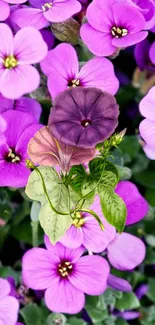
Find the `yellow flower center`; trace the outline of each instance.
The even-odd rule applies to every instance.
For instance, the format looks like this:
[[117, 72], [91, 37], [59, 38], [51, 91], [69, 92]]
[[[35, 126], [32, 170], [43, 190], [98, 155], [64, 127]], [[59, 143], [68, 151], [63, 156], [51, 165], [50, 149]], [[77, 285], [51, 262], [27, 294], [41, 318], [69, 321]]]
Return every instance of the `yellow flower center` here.
[[74, 88], [80, 86], [80, 80], [78, 79], [74, 79], [70, 81], [69, 80], [68, 87], [70, 88]]
[[50, 3], [45, 3], [42, 7], [43, 12], [45, 12], [50, 9], [52, 8], [52, 3], [48, 2]]
[[120, 38], [125, 36], [128, 35], [128, 30], [124, 28], [114, 27], [116, 26], [112, 27], [111, 32], [112, 36], [114, 36], [116, 38]]
[[16, 67], [18, 63], [17, 59], [13, 56], [9, 56], [4, 59], [4, 64], [5, 68], [10, 69], [15, 68]]
[[78, 212], [76, 212], [76, 215], [72, 222], [73, 225], [78, 228], [81, 228], [84, 224], [85, 223], [84, 218], [82, 218], [80, 213]]
[[59, 273], [63, 278], [68, 276], [72, 271], [73, 270], [73, 266], [72, 266], [71, 262], [66, 261], [61, 263], [58, 265], [58, 271]]
[[12, 149], [9, 148], [9, 153], [7, 157], [7, 161], [12, 163], [16, 163], [20, 162], [20, 157], [15, 154], [12, 150]]

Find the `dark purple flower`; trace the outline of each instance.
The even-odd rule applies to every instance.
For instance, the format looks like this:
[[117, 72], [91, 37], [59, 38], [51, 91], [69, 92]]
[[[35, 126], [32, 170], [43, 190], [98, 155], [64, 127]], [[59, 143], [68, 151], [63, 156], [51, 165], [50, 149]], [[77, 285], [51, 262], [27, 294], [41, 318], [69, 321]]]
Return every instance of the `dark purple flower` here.
[[148, 284], [141, 284], [136, 290], [135, 292], [137, 297], [138, 297], [139, 300], [143, 298], [143, 296], [145, 296], [148, 291], [149, 287]]
[[114, 311], [113, 314], [114, 315], [118, 317], [120, 317], [126, 320], [132, 320], [140, 317], [140, 312], [136, 311], [129, 311], [127, 310], [123, 312], [119, 311], [121, 312], [117, 311]]
[[51, 50], [53, 48], [55, 40], [54, 34], [50, 31], [45, 29], [41, 29], [43, 30], [40, 30], [40, 32], [42, 36], [48, 47], [48, 50]]
[[18, 111], [11, 110], [4, 113], [3, 112], [3, 116], [7, 123], [7, 128], [4, 134], [6, 137], [6, 143], [0, 146], [0, 167], [1, 171], [0, 176], [0, 186], [23, 187], [26, 185], [28, 178], [30, 174], [30, 170], [27, 169], [26, 165], [25, 160], [29, 158], [27, 151], [27, 146], [30, 140], [42, 125], [38, 124], [32, 115]]
[[40, 104], [34, 99], [27, 97], [20, 97], [19, 99], [15, 100], [8, 99], [6, 98], [1, 94], [0, 95], [0, 114], [1, 114], [9, 110], [14, 110], [21, 111], [27, 113], [32, 114], [34, 118], [38, 121], [39, 121], [42, 109]]
[[50, 25], [49, 21], [50, 22], [56, 23], [57, 22], [61, 22], [66, 20], [81, 10], [81, 5], [79, 1], [75, 0], [52, 0], [48, 1], [44, 0], [29, 0], [29, 1], [32, 6], [33, 7], [29, 7], [17, 10], [13, 13], [12, 18], [15, 23], [20, 27], [31, 26], [36, 28], [37, 29], [41, 29]]
[[117, 126], [118, 122], [117, 118], [119, 114], [118, 106], [115, 99], [111, 94], [105, 93], [100, 90], [96, 88], [88, 88], [79, 87], [75, 88], [72, 88], [65, 91], [56, 97], [53, 103], [53, 107], [50, 114], [49, 121], [49, 129], [52, 134], [60, 141], [66, 144], [84, 148], [90, 148], [94, 147], [97, 143], [101, 142], [108, 138], [114, 131]]
[[145, 26], [145, 20], [142, 14], [130, 3], [124, 3], [124, 1], [108, 0], [94, 0], [88, 7], [86, 15], [88, 22], [81, 27], [81, 35], [82, 39], [92, 53], [98, 56], [108, 56], [114, 54], [118, 48], [125, 48], [129, 46], [133, 45], [141, 41], [147, 37], [148, 33], [143, 30]]
[[155, 4], [154, 0], [122, 0], [120, 1], [124, 1], [124, 3], [130, 3], [135, 6], [136, 9], [140, 11], [143, 15], [145, 19], [146, 23], [145, 24], [145, 28], [143, 29], [151, 29], [153, 26], [155, 22], [155, 17], [154, 19], [155, 11]]
[[[155, 49], [154, 51], [155, 45], [154, 47], [155, 41], [152, 45], [147, 38], [141, 42], [140, 43], [136, 45], [134, 55], [135, 53], [135, 56], [136, 62], [141, 71], [145, 69], [151, 71], [155, 72], [155, 66], [153, 63], [153, 55], [155, 58]], [[150, 49], [151, 51], [151, 56], [150, 53]]]

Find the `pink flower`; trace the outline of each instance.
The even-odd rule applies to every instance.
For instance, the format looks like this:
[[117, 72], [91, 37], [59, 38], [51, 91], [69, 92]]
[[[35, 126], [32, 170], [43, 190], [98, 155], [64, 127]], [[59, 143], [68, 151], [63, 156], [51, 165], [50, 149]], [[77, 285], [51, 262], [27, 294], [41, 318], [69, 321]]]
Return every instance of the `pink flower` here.
[[28, 152], [31, 159], [33, 163], [38, 164], [42, 166], [58, 166], [64, 171], [68, 171], [71, 166], [81, 164], [90, 160], [94, 158], [96, 152], [95, 148], [82, 150], [76, 147], [72, 146], [66, 145], [58, 141], [52, 136], [47, 127], [44, 127], [40, 129], [30, 141], [28, 147]]
[[145, 142], [143, 148], [147, 156], [151, 159], [155, 159], [155, 88], [154, 86], [142, 100], [140, 103], [140, 111], [141, 113], [145, 118], [140, 124], [139, 128], [140, 134], [144, 140]]
[[65, 90], [69, 87], [76, 87], [80, 86], [87, 87], [96, 87], [113, 95], [117, 92], [119, 85], [118, 80], [115, 75], [113, 65], [108, 59], [104, 58], [94, 58], [90, 60], [79, 69], [79, 64], [77, 55], [75, 49], [69, 44], [64, 43], [59, 45], [53, 50], [49, 51], [45, 59], [41, 62], [41, 66], [42, 70], [48, 77], [48, 89], [53, 99], [61, 92]]
[[20, 27], [31, 26], [36, 28], [37, 29], [41, 29], [45, 27], [50, 25], [49, 22], [55, 23], [64, 21], [71, 17], [77, 13], [81, 10], [81, 4], [76, 0], [52, 0], [48, 1], [44, 0], [29, 0], [29, 1], [32, 6], [33, 7], [29, 7], [17, 10], [13, 13], [12, 18], [15, 23]]
[[103, 293], [107, 287], [107, 279], [109, 275], [109, 267], [107, 261], [103, 258], [99, 256], [85, 256], [81, 257], [84, 251], [83, 247], [74, 250], [66, 248], [59, 243], [54, 246], [53, 247], [47, 239], [46, 241], [47, 250], [42, 248], [34, 248], [25, 253], [23, 260], [23, 279], [25, 284], [29, 287], [36, 290], [45, 290], [45, 302], [48, 308], [54, 312], [59, 312], [71, 314], [76, 314], [84, 307], [85, 301], [85, 293], [89, 295], [99, 295]]
[[0, 117], [0, 144], [1, 146], [4, 142], [5, 143], [6, 138], [4, 134], [5, 131], [7, 127], [7, 124], [5, 120], [2, 116], [1, 114]]
[[31, 92], [36, 89], [39, 85], [40, 79], [38, 71], [30, 64], [33, 64], [39, 62], [46, 56], [47, 52], [47, 46], [43, 39], [41, 35], [38, 31], [31, 27], [24, 28], [17, 32], [14, 38], [10, 28], [5, 24], [0, 24], [0, 91], [4, 97], [12, 99], [16, 99], [23, 95], [23, 94]]
[[16, 298], [13, 297], [9, 295], [10, 293], [11, 288], [8, 281], [4, 279], [0, 278], [0, 323], [1, 325], [5, 324], [10, 325], [15, 325], [16, 322], [18, 317], [19, 304]]
[[0, 0], [0, 21], [2, 21], [6, 20], [9, 16], [10, 12], [10, 8], [9, 4], [20, 4], [25, 2], [28, 0]]

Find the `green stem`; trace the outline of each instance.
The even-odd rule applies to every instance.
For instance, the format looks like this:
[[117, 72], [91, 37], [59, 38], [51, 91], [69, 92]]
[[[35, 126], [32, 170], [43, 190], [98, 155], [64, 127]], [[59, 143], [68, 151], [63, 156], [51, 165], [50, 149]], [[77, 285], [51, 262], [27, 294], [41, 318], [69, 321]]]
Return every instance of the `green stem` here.
[[39, 223], [38, 221], [33, 221], [31, 222], [32, 232], [32, 239], [33, 247], [37, 247], [38, 245], [38, 231], [39, 227], [38, 229]]
[[97, 214], [93, 211], [88, 209], [84, 209], [86, 208], [82, 209], [77, 209], [76, 212], [85, 212], [90, 214], [95, 217], [95, 218], [99, 224], [101, 229], [104, 230], [104, 226], [101, 221]]

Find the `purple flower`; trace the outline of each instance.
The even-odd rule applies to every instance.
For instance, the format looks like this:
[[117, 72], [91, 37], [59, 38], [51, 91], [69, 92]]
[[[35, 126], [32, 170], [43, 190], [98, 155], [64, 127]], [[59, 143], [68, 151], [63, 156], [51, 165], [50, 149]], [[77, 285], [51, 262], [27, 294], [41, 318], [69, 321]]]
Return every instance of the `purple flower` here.
[[9, 16], [10, 14], [10, 10], [9, 3], [12, 4], [18, 4], [26, 2], [28, 0], [0, 0], [0, 21], [2, 21], [6, 20]]
[[65, 90], [69, 87], [76, 87], [80, 86], [87, 87], [95, 87], [107, 92], [113, 95], [117, 92], [119, 85], [118, 79], [115, 77], [113, 65], [108, 59], [104, 58], [94, 58], [90, 60], [79, 70], [79, 64], [77, 55], [75, 49], [69, 44], [64, 43], [59, 45], [53, 50], [48, 52], [48, 54], [45, 59], [41, 62], [41, 66], [42, 70], [48, 77], [48, 89], [53, 99], [61, 92]]
[[11, 110], [3, 113], [4, 120], [5, 119], [7, 124], [7, 128], [5, 132], [6, 143], [0, 146], [0, 167], [1, 171], [0, 176], [0, 186], [23, 187], [26, 185], [28, 177], [29, 177], [30, 173], [26, 166], [25, 160], [29, 158], [27, 152], [27, 146], [30, 139], [31, 139], [41, 126], [41, 125], [36, 122], [32, 115], [18, 111]]
[[112, 274], [110, 274], [108, 278], [107, 285], [108, 283], [108, 286], [115, 290], [121, 291], [124, 292], [131, 292], [132, 290], [132, 288], [130, 284], [127, 280], [120, 278]]
[[103, 216], [101, 209], [99, 198], [97, 195], [91, 207], [89, 208], [94, 211], [95, 211], [100, 218], [104, 226], [104, 230], [102, 231], [98, 223], [94, 217], [90, 216], [90, 214], [84, 213], [81, 215], [77, 215], [77, 218], [73, 221], [73, 225], [69, 228], [65, 234], [59, 241], [66, 247], [71, 248], [75, 248], [79, 247], [83, 245], [89, 250], [93, 252], [98, 253], [104, 251], [112, 240], [115, 238], [116, 232], [115, 228], [109, 224]]
[[[154, 26], [155, 20], [155, 4], [154, 0], [121, 0], [122, 1], [122, 2], [131, 4], [138, 10], [142, 13], [144, 17], [146, 22], [145, 25], [144, 29], [150, 29]], [[119, 2], [120, 0], [119, 0], [115, 0]]]
[[76, 314], [84, 307], [85, 301], [85, 293], [89, 295], [99, 295], [103, 293], [107, 287], [107, 279], [109, 275], [109, 267], [107, 262], [103, 257], [90, 255], [81, 257], [84, 251], [82, 246], [79, 248], [74, 250], [66, 248], [58, 242], [55, 246], [52, 246], [48, 240], [47, 250], [40, 248], [34, 248], [30, 250], [24, 255], [22, 263], [23, 267], [23, 272], [22, 272], [24, 283], [29, 287], [36, 290], [45, 290], [45, 302], [48, 308], [54, 312], [59, 312], [71, 314]]
[[140, 111], [141, 113], [145, 118], [140, 124], [139, 128], [140, 134], [144, 140], [145, 142], [143, 148], [147, 156], [151, 159], [155, 159], [155, 87], [152, 87], [151, 89], [145, 97], [144, 97], [140, 103]]
[[92, 53], [98, 56], [108, 56], [114, 54], [118, 48], [125, 48], [129, 46], [133, 45], [141, 41], [147, 37], [148, 33], [143, 31], [145, 24], [145, 20], [143, 16], [133, 5], [120, 2], [118, 3], [114, 0], [94, 0], [89, 6], [87, 10], [87, 15], [86, 15], [88, 22], [81, 27], [81, 35], [82, 39]]
[[135, 53], [136, 62], [139, 68], [142, 70], [146, 69], [147, 70], [155, 72], [155, 66], [153, 65], [153, 61], [155, 65], [155, 58], [154, 60], [155, 54], [155, 42], [152, 44], [150, 43], [148, 39], [143, 40], [143, 41], [136, 45], [134, 55]]
[[4, 97], [12, 99], [16, 99], [23, 95], [23, 94], [28, 93], [36, 89], [39, 85], [40, 79], [38, 71], [34, 67], [30, 65], [39, 62], [46, 56], [47, 52], [47, 46], [42, 37], [40, 33], [35, 29], [31, 27], [24, 28], [17, 32], [14, 38], [10, 28], [5, 24], [0, 24], [0, 83], [0, 91]]
[[149, 206], [147, 202], [142, 196], [139, 192], [136, 186], [132, 182], [128, 181], [123, 181], [119, 182], [116, 188], [115, 192], [122, 198], [126, 205], [127, 209], [127, 214], [126, 225], [130, 225], [135, 223], [138, 222], [145, 217], [148, 212], [149, 208]]
[[140, 315], [140, 312], [136, 311], [129, 311], [127, 310], [122, 312], [120, 311], [121, 312], [117, 311], [114, 311], [113, 314], [114, 315], [118, 317], [120, 317], [126, 320], [132, 320], [140, 317], [141, 313]]
[[109, 137], [114, 131], [118, 123], [117, 119], [119, 114], [118, 106], [114, 97], [108, 93], [104, 93], [100, 90], [96, 88], [89, 88], [78, 87], [74, 88], [71, 88], [65, 91], [56, 97], [53, 103], [53, 107], [50, 114], [49, 121], [49, 129], [56, 139], [66, 144], [75, 146], [83, 148], [92, 148], [98, 143], [103, 141]]
[[41, 29], [43, 30], [40, 30], [40, 32], [42, 36], [48, 47], [48, 50], [50, 50], [54, 47], [55, 39], [54, 34], [50, 31], [45, 29]]
[[9, 295], [10, 293], [10, 287], [9, 282], [5, 279], [0, 278], [0, 320], [1, 325], [5, 324], [10, 325], [15, 325], [16, 322], [18, 317], [19, 304], [16, 298], [13, 297]]
[[5, 143], [6, 138], [4, 134], [5, 131], [7, 127], [7, 125], [5, 120], [2, 116], [1, 114], [0, 117], [0, 144], [1, 146], [4, 142]]
[[107, 255], [109, 260], [113, 267], [119, 270], [125, 271], [126, 270], [132, 270], [144, 260], [146, 251], [144, 243], [138, 238], [130, 234], [126, 233], [121, 233], [123, 234], [116, 234], [115, 239], [108, 245], [107, 250]]
[[32, 114], [34, 118], [38, 121], [39, 121], [42, 109], [40, 104], [34, 99], [27, 97], [20, 97], [19, 99], [15, 100], [8, 99], [4, 97], [0, 94], [0, 104], [1, 102], [0, 109], [0, 114], [1, 114], [9, 110], [14, 110], [21, 111], [27, 113]]
[[40, 129], [30, 141], [28, 145], [28, 153], [33, 163], [38, 164], [42, 166], [59, 166], [62, 171], [69, 171], [70, 167], [74, 165], [78, 165], [89, 161], [94, 158], [96, 152], [95, 148], [81, 150], [80, 148], [69, 146], [57, 141], [50, 133], [47, 127], [44, 127]]
[[20, 27], [31, 26], [36, 28], [37, 29], [41, 29], [50, 25], [49, 22], [51, 22], [55, 23], [64, 21], [71, 17], [75, 14], [79, 12], [81, 9], [81, 4], [76, 0], [50, 0], [49, 2], [45, 0], [31, 0], [29, 1], [32, 6], [33, 7], [29, 7], [17, 10], [13, 13], [12, 18], [16, 24]]
[[147, 284], [141, 284], [136, 290], [135, 292], [137, 297], [138, 297], [139, 300], [143, 298], [143, 295], [144, 297], [147, 293], [149, 289], [149, 285]]

